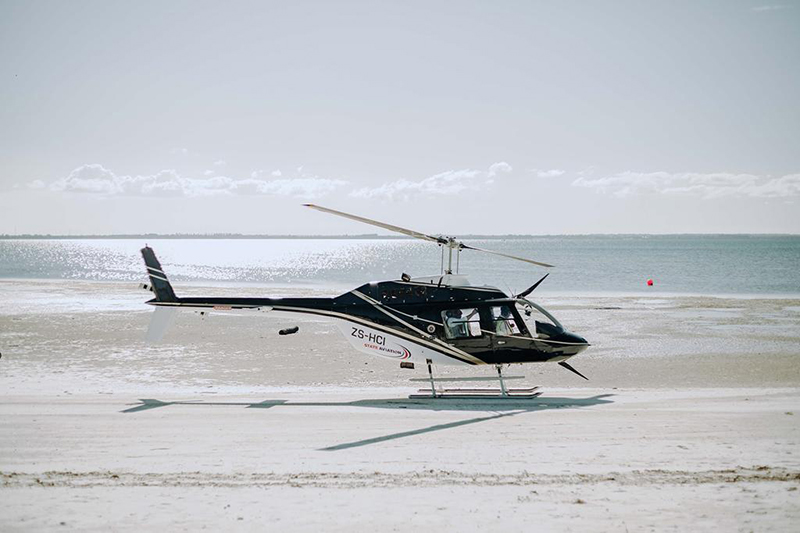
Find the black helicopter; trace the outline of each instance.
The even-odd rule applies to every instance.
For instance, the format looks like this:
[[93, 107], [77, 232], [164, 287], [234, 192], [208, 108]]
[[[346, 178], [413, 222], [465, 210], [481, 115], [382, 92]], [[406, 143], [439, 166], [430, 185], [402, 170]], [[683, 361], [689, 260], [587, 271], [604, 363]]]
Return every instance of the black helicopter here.
[[[398, 280], [367, 283], [336, 298], [177, 297], [151, 247], [141, 249], [151, 284], [142, 286], [156, 295], [146, 303], [156, 308], [148, 333], [148, 340], [157, 340], [162, 337], [177, 309], [194, 308], [201, 312], [251, 310], [303, 313], [333, 318], [348, 341], [359, 351], [397, 360], [403, 368], [414, 368], [414, 363], [427, 363], [429, 378], [415, 381], [430, 381], [430, 392], [423, 397], [483, 397], [497, 393], [501, 397], [535, 397], [537, 387], [529, 389], [510, 389], [505, 386], [501, 365], [518, 363], [555, 362], [588, 380], [565, 361], [590, 346], [584, 338], [568, 331], [545, 309], [527, 298], [546, 278], [547, 274], [522, 293], [510, 296], [495, 287], [470, 285], [466, 277], [453, 272], [453, 256], [455, 251], [457, 271], [461, 249], [476, 250], [545, 267], [553, 265], [471, 246], [450, 237], [429, 235], [311, 204], [303, 204], [314, 209], [435, 243], [442, 248], [442, 270], [440, 275], [414, 278], [405, 274]], [[501, 389], [438, 389], [431, 368], [433, 364], [480, 365], [495, 365]], [[496, 378], [441, 378], [437, 381], [477, 381]], [[521, 379], [518, 375], [504, 379]]]

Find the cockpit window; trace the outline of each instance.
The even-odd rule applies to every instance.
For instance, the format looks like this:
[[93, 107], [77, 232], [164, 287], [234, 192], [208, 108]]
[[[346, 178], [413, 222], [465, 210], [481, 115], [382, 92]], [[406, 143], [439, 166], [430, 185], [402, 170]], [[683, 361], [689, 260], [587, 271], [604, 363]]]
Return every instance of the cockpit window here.
[[479, 311], [475, 308], [466, 308], [464, 309], [453, 309], [442, 312], [445, 334], [448, 339], [453, 339], [475, 337], [481, 336], [480, 320]]
[[563, 327], [557, 319], [542, 307], [535, 303], [527, 300], [521, 300], [517, 303], [521, 306], [523, 316], [529, 331], [533, 337], [550, 337], [563, 331]]
[[494, 332], [498, 335], [510, 336], [520, 334], [520, 329], [516, 322], [509, 306], [505, 305], [499, 306], [491, 307], [491, 315]]

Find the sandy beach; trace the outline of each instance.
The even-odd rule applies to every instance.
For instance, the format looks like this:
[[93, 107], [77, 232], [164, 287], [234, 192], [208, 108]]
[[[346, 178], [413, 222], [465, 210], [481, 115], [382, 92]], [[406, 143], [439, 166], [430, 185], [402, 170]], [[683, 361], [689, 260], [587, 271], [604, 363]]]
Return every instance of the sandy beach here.
[[[554, 365], [512, 367], [508, 372], [527, 376], [521, 383], [542, 386], [543, 396], [529, 402], [407, 400], [414, 388], [408, 378], [424, 376], [424, 370], [402, 370], [394, 363], [353, 352], [330, 321], [284, 315], [237, 316], [181, 314], [161, 344], [149, 345], [142, 341], [151, 310], [141, 304], [148, 296], [129, 283], [3, 281], [0, 287], [0, 490], [6, 504], [0, 522], [3, 531], [66, 529], [88, 530], [201, 529], [386, 530], [409, 531], [427, 527], [468, 530], [666, 530], [789, 531], [800, 521], [800, 423], [800, 301], [788, 299], [651, 295], [633, 296], [543, 296], [537, 300], [594, 346], [570, 362], [590, 378], [589, 383]], [[181, 286], [181, 294], [264, 293], [264, 288]], [[491, 368], [441, 368], [440, 375], [489, 375]], [[296, 336], [277, 336], [279, 328], [299, 325]]]

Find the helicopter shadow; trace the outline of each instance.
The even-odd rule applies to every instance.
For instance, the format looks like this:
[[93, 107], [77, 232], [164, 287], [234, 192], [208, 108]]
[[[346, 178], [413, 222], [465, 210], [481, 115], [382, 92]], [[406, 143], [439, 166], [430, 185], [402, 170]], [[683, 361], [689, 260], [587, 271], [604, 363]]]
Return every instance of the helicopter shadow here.
[[267, 400], [260, 402], [163, 401], [155, 399], [141, 399], [139, 404], [122, 411], [122, 413], [134, 413], [174, 405], [212, 407], [224, 406], [263, 409], [278, 407], [356, 407], [384, 409], [400, 409], [438, 411], [467, 411], [488, 413], [483, 416], [441, 424], [354, 441], [339, 444], [319, 449], [321, 451], [340, 451], [423, 434], [455, 428], [527, 413], [558, 409], [573, 409], [613, 403], [609, 398], [614, 394], [603, 394], [585, 398], [551, 397], [539, 397], [532, 399], [481, 399], [469, 400], [439, 399], [369, 399], [346, 402], [298, 402], [286, 400]]

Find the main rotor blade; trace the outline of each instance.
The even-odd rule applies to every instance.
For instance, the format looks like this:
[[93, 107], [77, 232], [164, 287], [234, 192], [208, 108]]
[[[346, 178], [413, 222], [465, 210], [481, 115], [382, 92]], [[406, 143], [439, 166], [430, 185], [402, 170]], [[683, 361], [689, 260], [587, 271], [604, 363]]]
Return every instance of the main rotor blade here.
[[491, 254], [528, 263], [533, 264], [544, 267], [551, 268], [554, 266], [546, 263], [539, 262], [529, 259], [515, 256], [503, 253], [485, 249], [479, 248], [473, 246], [462, 244], [461, 247], [465, 249], [469, 249]]
[[429, 241], [439, 244], [448, 244], [447, 239], [440, 237], [429, 235], [412, 230], [392, 225], [366, 218], [338, 211], [313, 204], [302, 204], [305, 206], [324, 212], [353, 220], [392, 231], [412, 237]]
[[[378, 227], [416, 238], [432, 242], [443, 245], [451, 244], [451, 241], [443, 237], [430, 235], [405, 228], [350, 214], [320, 206], [313, 204], [303, 204], [304, 206], [312, 208], [319, 211], [335, 215]], [[553, 267], [553, 265], [507, 254], [484, 249], [452, 241], [452, 244], [458, 244], [463, 249], [469, 249], [499, 256], [549, 268]]]
[[548, 273], [543, 276], [543, 277], [530, 287], [518, 295], [516, 296], [519, 298], [524, 298], [529, 294], [533, 292], [544, 280], [548, 275], [549, 277], [549, 273]]

